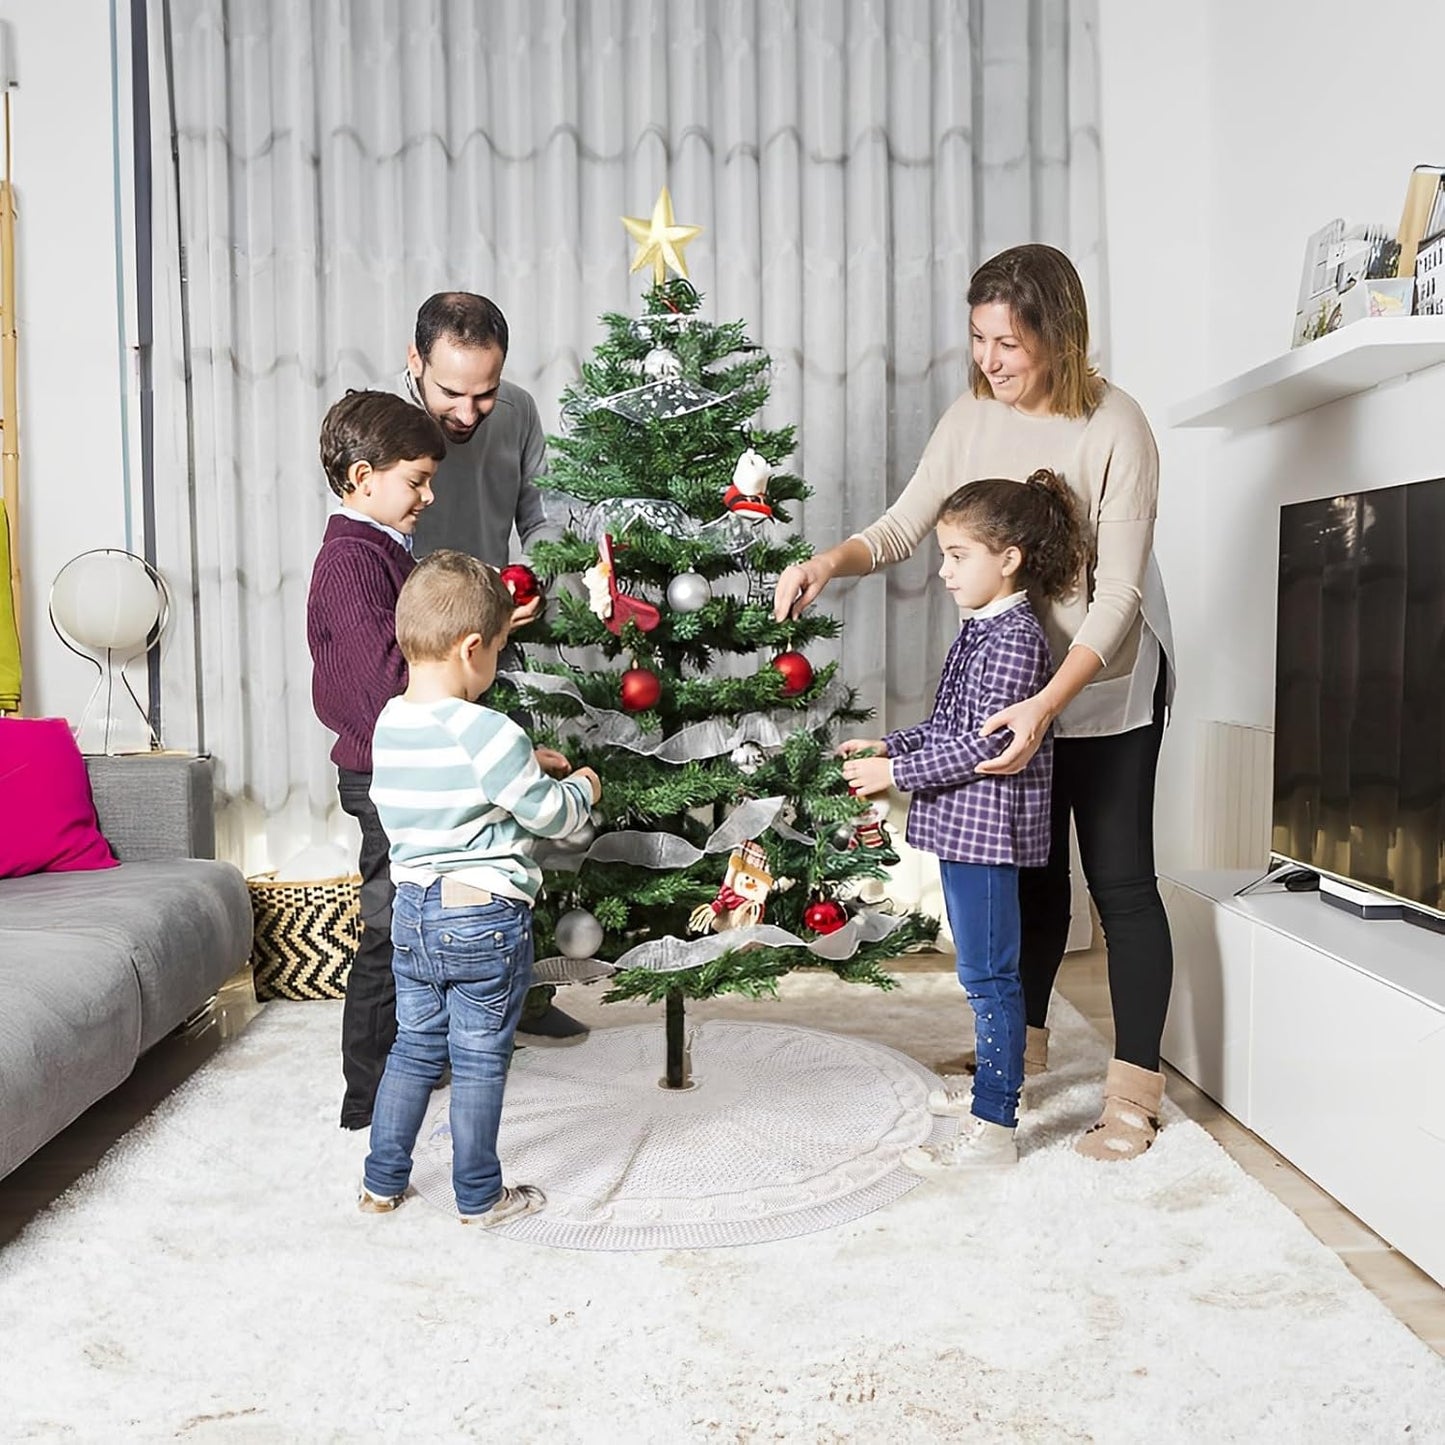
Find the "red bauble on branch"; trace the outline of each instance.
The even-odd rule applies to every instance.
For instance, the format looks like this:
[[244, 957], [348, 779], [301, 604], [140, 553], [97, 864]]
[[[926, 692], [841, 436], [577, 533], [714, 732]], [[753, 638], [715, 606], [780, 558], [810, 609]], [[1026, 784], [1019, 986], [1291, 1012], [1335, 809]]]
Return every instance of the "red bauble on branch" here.
[[542, 586], [540, 580], [531, 568], [519, 563], [509, 565], [501, 569], [500, 576], [502, 581], [509, 589], [517, 606], [524, 606], [542, 593]]
[[822, 935], [829, 934], [844, 926], [847, 921], [847, 912], [837, 901], [829, 899], [819, 899], [810, 903], [806, 908], [803, 916], [804, 926], [815, 933]]
[[647, 668], [635, 667], [622, 674], [620, 687], [621, 703], [624, 710], [631, 712], [645, 711], [656, 705], [661, 696], [661, 683], [657, 675]]
[[803, 654], [795, 651], [790, 651], [780, 654], [772, 660], [771, 666], [783, 677], [783, 696], [792, 697], [800, 695], [812, 684], [814, 675], [812, 666]]

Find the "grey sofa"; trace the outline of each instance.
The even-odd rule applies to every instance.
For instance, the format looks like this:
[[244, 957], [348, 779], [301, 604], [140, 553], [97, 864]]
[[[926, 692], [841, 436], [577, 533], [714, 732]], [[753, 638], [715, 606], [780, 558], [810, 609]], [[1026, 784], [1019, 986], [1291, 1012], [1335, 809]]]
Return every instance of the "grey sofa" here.
[[108, 870], [47, 874], [0, 880], [0, 1178], [10, 1171], [128, 1076], [141, 1054], [201, 1008], [251, 955], [252, 913], [244, 878], [235, 866], [214, 860], [214, 815], [210, 759], [160, 754], [86, 759], [100, 827], [122, 865]]

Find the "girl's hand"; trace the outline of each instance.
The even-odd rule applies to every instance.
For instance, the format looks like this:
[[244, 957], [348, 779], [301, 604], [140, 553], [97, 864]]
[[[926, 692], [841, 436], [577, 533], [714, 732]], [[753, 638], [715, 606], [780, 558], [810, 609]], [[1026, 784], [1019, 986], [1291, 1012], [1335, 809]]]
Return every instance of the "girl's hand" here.
[[886, 756], [861, 757], [855, 756], [847, 759], [842, 767], [843, 775], [854, 793], [864, 796], [887, 792], [892, 785], [892, 774], [891, 763]]
[[842, 742], [836, 750], [838, 755], [846, 758], [861, 752], [866, 752], [883, 757], [888, 757], [888, 749], [885, 741], [879, 740], [866, 740], [857, 739]]
[[534, 757], [540, 768], [551, 777], [560, 778], [571, 773], [571, 763], [562, 753], [550, 748], [542, 747], [534, 750]]
[[1054, 716], [1050, 706], [1037, 694], [1001, 710], [986, 720], [980, 729], [979, 736], [986, 737], [1003, 728], [1013, 731], [1013, 741], [995, 758], [979, 763], [974, 771], [983, 775], [1007, 775], [1019, 772], [1027, 765], [1038, 749]]
[[802, 563], [789, 564], [781, 573], [775, 588], [774, 617], [776, 622], [783, 622], [799, 616], [818, 596], [832, 578], [832, 571], [821, 556], [815, 556]]

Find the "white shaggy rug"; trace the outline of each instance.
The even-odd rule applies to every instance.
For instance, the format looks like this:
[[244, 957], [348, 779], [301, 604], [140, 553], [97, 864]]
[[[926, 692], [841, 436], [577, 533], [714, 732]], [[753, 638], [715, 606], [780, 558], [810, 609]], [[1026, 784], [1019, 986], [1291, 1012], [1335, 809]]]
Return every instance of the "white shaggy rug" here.
[[[1056, 1070], [1044, 1079], [1022, 1133], [1023, 1164], [1004, 1175], [923, 1185], [883, 1209], [832, 1230], [738, 1249], [620, 1253], [560, 1250], [468, 1230], [420, 1201], [382, 1218], [357, 1213], [353, 1193], [365, 1140], [336, 1130], [338, 1004], [276, 1002], [0, 1255], [0, 1439], [9, 1440], [364, 1441], [407, 1437], [443, 1441], [1157, 1442], [1445, 1440], [1445, 1363], [1401, 1326], [1288, 1211], [1242, 1173], [1198, 1126], [1173, 1118], [1151, 1153], [1130, 1166], [1091, 1164], [1068, 1146], [1096, 1111], [1105, 1047], [1061, 1000], [1053, 1017]], [[932, 1067], [960, 1046], [965, 1004], [947, 975], [914, 974], [890, 997], [816, 978], [790, 978], [781, 1004], [731, 1002], [691, 1013], [792, 1022], [880, 1039]], [[596, 994], [570, 991], [568, 1009], [597, 1018]], [[602, 1017], [631, 1024], [650, 1015], [627, 1005]]]

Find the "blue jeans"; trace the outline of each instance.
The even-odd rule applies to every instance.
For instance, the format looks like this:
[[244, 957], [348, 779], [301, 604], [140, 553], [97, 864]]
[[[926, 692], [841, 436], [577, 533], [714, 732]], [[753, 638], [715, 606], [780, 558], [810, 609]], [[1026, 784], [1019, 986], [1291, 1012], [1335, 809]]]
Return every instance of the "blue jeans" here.
[[972, 1098], [972, 1113], [977, 1117], [1009, 1128], [1015, 1127], [1023, 1074], [1025, 1015], [1019, 965], [1021, 931], [1017, 867], [969, 863], [940, 861], [943, 894], [956, 949], [957, 972], [975, 1015], [977, 1059]]
[[531, 908], [513, 900], [497, 898], [491, 904], [442, 907], [439, 881], [426, 889], [405, 882], [397, 887], [392, 920], [393, 967], [397, 993], [397, 1031], [376, 1096], [363, 1182], [374, 1196], [401, 1195], [411, 1176], [413, 1149], [433, 1091], [449, 1062], [452, 1070], [450, 1116], [453, 1149], [453, 1183], [459, 1214], [474, 1215], [489, 1209], [501, 1193], [502, 1179], [496, 1145], [512, 1043], [534, 963]]

